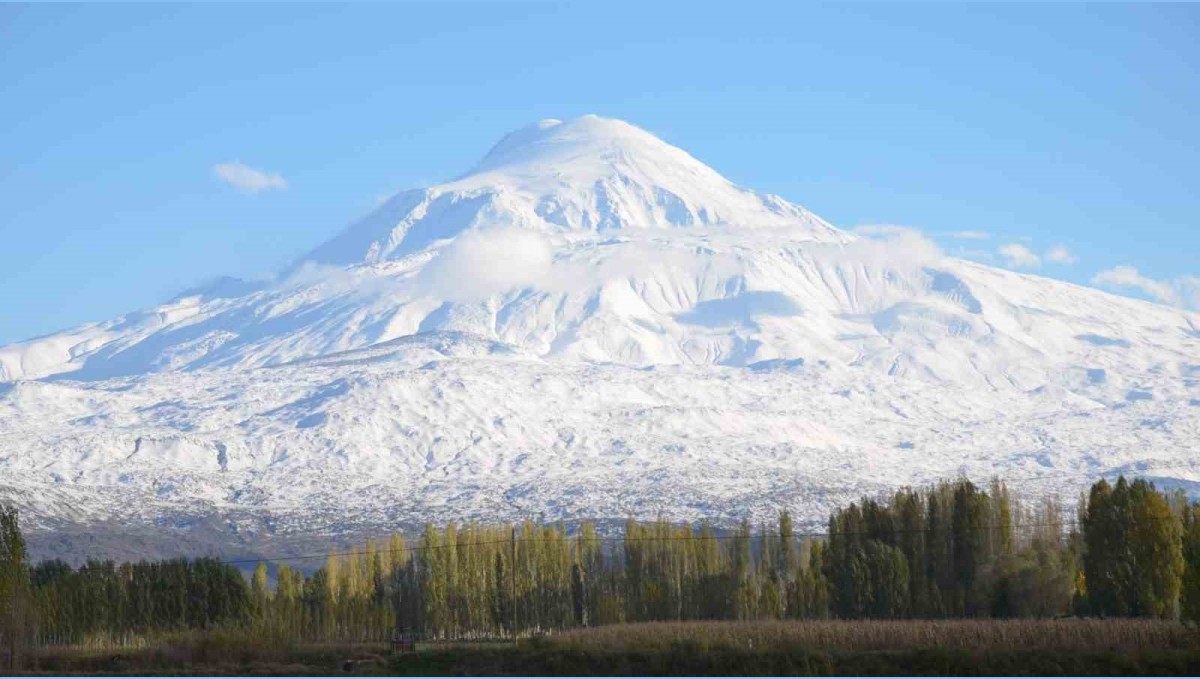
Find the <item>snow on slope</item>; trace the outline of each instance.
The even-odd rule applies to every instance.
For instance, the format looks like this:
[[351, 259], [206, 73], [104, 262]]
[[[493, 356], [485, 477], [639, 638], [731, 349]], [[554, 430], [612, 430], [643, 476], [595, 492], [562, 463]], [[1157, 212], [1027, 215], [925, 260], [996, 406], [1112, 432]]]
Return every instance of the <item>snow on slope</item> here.
[[1069, 491], [1090, 473], [1142, 469], [1185, 480], [1200, 478], [1200, 318], [1187, 312], [949, 258], [913, 234], [875, 241], [841, 232], [798, 206], [735, 186], [685, 153], [626, 123], [589, 116], [568, 122], [546, 121], [506, 136], [470, 173], [448, 184], [401, 193], [269, 283], [218, 282], [146, 311], [0, 349], [0, 488], [42, 520], [83, 522], [122, 518], [151, 521], [186, 512], [258, 517], [245, 530], [331, 530], [431, 517], [668, 515], [672, 517], [766, 515], [782, 504], [811, 521], [854, 494], [954, 474], [1041, 477], [1043, 487]]

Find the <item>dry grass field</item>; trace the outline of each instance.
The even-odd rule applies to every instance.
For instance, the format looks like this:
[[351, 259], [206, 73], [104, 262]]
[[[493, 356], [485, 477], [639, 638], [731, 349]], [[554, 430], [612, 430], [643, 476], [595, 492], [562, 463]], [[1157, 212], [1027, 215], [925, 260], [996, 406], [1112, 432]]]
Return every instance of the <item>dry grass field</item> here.
[[477, 643], [430, 642], [419, 644], [415, 653], [392, 655], [383, 644], [266, 645], [235, 633], [180, 635], [146, 647], [118, 650], [51, 648], [28, 656], [24, 673], [35, 675], [495, 675], [563, 676], [568, 675], [817, 675], [1003, 675], [1200, 675], [1200, 630], [1164, 620], [1050, 620], [802, 621], [640, 623], [591, 628], [513, 642]]
[[647, 623], [617, 625], [571, 631], [553, 636], [554, 643], [565, 647], [607, 652], [660, 651], [681, 644], [698, 644], [705, 648], [760, 650], [802, 649], [851, 652], [909, 650], [1016, 651], [1134, 651], [1146, 649], [1184, 649], [1200, 647], [1200, 636], [1196, 630], [1175, 622], [1144, 620], [1059, 619], [1049, 620], [757, 621], [746, 622], [718, 621]]

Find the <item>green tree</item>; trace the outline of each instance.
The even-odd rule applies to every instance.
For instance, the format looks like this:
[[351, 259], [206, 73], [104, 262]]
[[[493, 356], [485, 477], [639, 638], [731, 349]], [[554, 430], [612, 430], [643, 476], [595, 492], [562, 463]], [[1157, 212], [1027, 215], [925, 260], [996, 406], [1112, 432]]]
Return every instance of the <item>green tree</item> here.
[[899, 618], [907, 615], [909, 602], [909, 569], [906, 558], [900, 549], [875, 540], [870, 540], [865, 543], [860, 556], [867, 576], [866, 584], [869, 593], [864, 599], [865, 607], [861, 614], [867, 617], [878, 618]]
[[1200, 622], [1200, 504], [1193, 504], [1185, 509], [1182, 552], [1184, 563], [1184, 572], [1181, 590], [1181, 616], [1185, 621]]
[[988, 551], [990, 502], [986, 494], [980, 491], [970, 481], [960, 481], [954, 485], [951, 524], [951, 549], [955, 581], [954, 602], [954, 613], [970, 616], [978, 615], [981, 611], [981, 603], [991, 597], [979, 594], [979, 574], [991, 555]]
[[1114, 487], [1102, 479], [1092, 487], [1084, 512], [1083, 521], [1085, 551], [1084, 556], [1087, 607], [1091, 614], [1140, 617], [1174, 617], [1177, 613], [1184, 566], [1180, 520], [1172, 511], [1167, 500], [1150, 482], [1140, 478], [1131, 483], [1121, 476]]
[[753, 566], [751, 552], [751, 530], [748, 521], [742, 521], [737, 530], [732, 541], [730, 559], [732, 570], [730, 575], [733, 585], [734, 618], [741, 620], [752, 619], [756, 614], [755, 597], [752, 589], [753, 585], [751, 579]]
[[29, 616], [29, 573], [26, 561], [26, 545], [20, 529], [18, 511], [12, 507], [0, 504], [0, 652], [5, 653], [7, 666], [10, 672], [15, 671], [19, 665], [22, 651], [32, 626]]
[[1133, 577], [1135, 598], [1130, 608], [1133, 615], [1163, 618], [1174, 618], [1178, 616], [1180, 591], [1184, 569], [1180, 518], [1172, 511], [1167, 498], [1155, 490], [1154, 484], [1139, 478], [1130, 487], [1131, 537], [1136, 571]]

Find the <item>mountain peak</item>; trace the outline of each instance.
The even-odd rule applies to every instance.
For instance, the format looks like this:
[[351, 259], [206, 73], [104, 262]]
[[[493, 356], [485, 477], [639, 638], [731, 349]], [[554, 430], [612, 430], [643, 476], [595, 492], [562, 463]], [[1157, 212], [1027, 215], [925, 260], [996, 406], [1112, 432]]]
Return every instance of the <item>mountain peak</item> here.
[[630, 229], [672, 229], [692, 227], [763, 228], [787, 229], [793, 239], [845, 243], [847, 235], [800, 207], [782, 199], [739, 187], [688, 153], [625, 121], [587, 114], [570, 120], [545, 119], [505, 135], [470, 172], [448, 183], [398, 193], [369, 216], [311, 252], [304, 261], [341, 265], [401, 258], [441, 246], [465, 232], [501, 226], [533, 230], [545, 234], [591, 234]]
[[656, 163], [691, 165], [696, 169], [711, 170], [682, 150], [668, 144], [649, 132], [622, 120], [589, 114], [565, 121], [553, 118], [547, 118], [509, 133], [494, 145], [470, 174], [476, 174], [502, 169], [515, 169], [523, 167], [527, 170], [554, 165], [560, 171], [567, 165], [585, 160], [611, 162], [621, 160], [628, 162], [638, 158]]

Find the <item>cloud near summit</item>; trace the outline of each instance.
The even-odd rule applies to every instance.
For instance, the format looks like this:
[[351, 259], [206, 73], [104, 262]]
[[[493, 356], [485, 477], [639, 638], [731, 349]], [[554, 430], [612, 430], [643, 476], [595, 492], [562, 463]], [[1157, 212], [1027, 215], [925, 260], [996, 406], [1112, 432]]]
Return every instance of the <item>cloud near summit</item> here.
[[1135, 291], [1157, 302], [1194, 310], [1200, 310], [1200, 276], [1183, 276], [1168, 280], [1157, 280], [1143, 275], [1134, 266], [1122, 265], [1098, 273], [1091, 280], [1093, 285], [1117, 291]]
[[1041, 262], [1041, 258], [1026, 246], [1018, 243], [1009, 243], [1000, 247], [997, 252], [1004, 260], [1007, 266], [1011, 268], [1036, 268], [1040, 266]]

